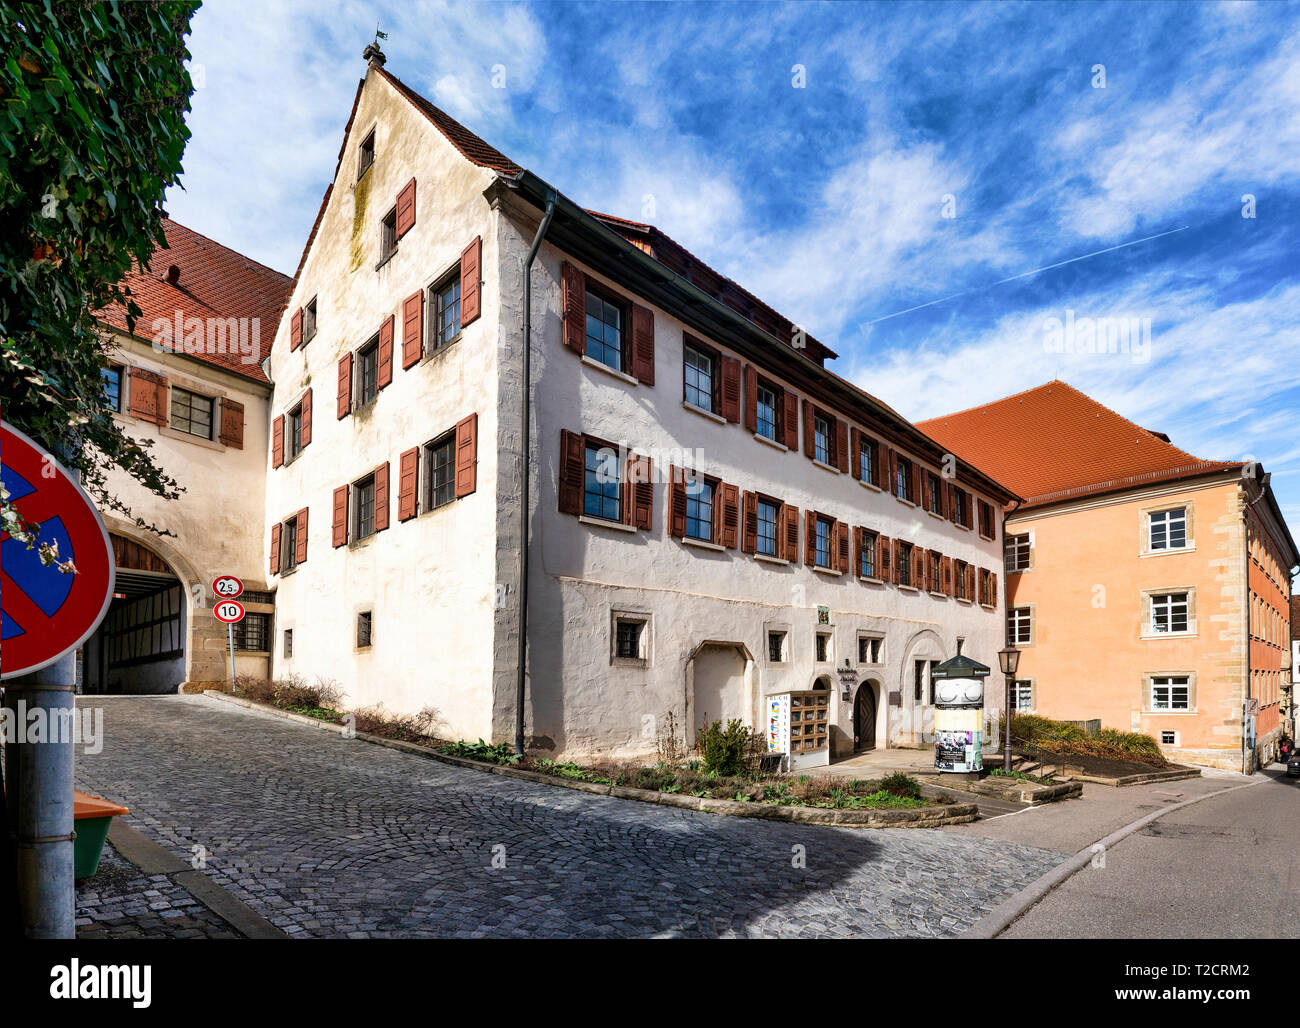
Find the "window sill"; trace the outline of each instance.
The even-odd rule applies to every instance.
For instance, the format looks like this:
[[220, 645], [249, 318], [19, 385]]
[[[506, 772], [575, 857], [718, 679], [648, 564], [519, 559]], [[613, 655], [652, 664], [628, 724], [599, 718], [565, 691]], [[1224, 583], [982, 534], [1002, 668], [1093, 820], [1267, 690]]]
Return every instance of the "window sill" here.
[[637, 530], [635, 526], [620, 522], [616, 522], [609, 520], [586, 515], [578, 515], [579, 523], [597, 527], [607, 528], [622, 532], [634, 534]]
[[1196, 709], [1180, 710], [1143, 710], [1140, 716], [1147, 717], [1184, 716], [1192, 716], [1198, 713]]
[[882, 586], [886, 584], [883, 580], [877, 577], [858, 575], [857, 577], [859, 581], [867, 584], [878, 585]]
[[418, 362], [412, 366], [412, 368], [421, 366], [447, 354], [461, 340], [461, 334], [458, 333], [455, 337], [443, 343], [441, 346], [433, 347], [426, 346], [425, 351]]
[[996, 610], [996, 604], [980, 603], [980, 606], [984, 609], [992, 612]]
[[761, 553], [755, 553], [754, 556], [756, 560], [767, 563], [783, 566], [789, 566], [791, 562], [785, 559]]
[[1158, 633], [1142, 632], [1139, 638], [1143, 641], [1155, 641], [1169, 639], [1193, 639], [1198, 637], [1199, 632], [1190, 630], [1185, 632], [1164, 632]]
[[164, 437], [183, 441], [220, 452], [225, 450], [226, 446], [217, 441], [207, 439], [166, 426], [159, 426], [159, 434]]
[[716, 413], [683, 400], [682, 407], [687, 410], [720, 424], [727, 424], [726, 419]]
[[613, 377], [628, 384], [635, 385], [640, 384], [636, 378], [626, 373], [611, 367], [584, 354], [580, 359], [584, 365]]
[[950, 598], [946, 592], [935, 590], [928, 590], [929, 595], [936, 598], [945, 599]]
[[920, 595], [921, 591], [918, 587], [905, 584], [898, 584], [897, 588], [901, 591]]
[[685, 545], [716, 552], [724, 552], [726, 548], [719, 544], [687, 536], [680, 541]]
[[813, 565], [812, 570], [817, 573], [828, 576], [835, 577], [841, 576], [844, 573], [830, 568], [818, 565]]
[[864, 488], [874, 492], [880, 493], [884, 492], [883, 488], [872, 483], [858, 478], [858, 484]]
[[649, 667], [649, 660], [646, 658], [627, 658], [617, 657], [611, 659], [611, 666], [616, 667], [640, 669], [645, 669]]
[[375, 266], [374, 270], [377, 272], [386, 266], [396, 255], [398, 251], [398, 247], [395, 245], [392, 251], [380, 259], [380, 260]]
[[1194, 541], [1183, 547], [1179, 548], [1169, 548], [1158, 550], [1150, 550], [1139, 553], [1139, 558], [1147, 558], [1177, 555], [1195, 552], [1196, 548]]
[[907, 506], [919, 509], [919, 505], [915, 502], [905, 497], [900, 496], [896, 496], [897, 500]]
[[753, 433], [755, 439], [782, 452], [789, 452], [789, 448], [783, 444], [773, 439], [756, 432], [757, 433]]
[[962, 524], [958, 522], [952, 522], [953, 527], [965, 531], [973, 531], [972, 527]]
[[1029, 573], [1034, 569], [1031, 567], [1029, 568], [1023, 568], [1013, 569], [1009, 568], [1005, 569], [1005, 573], [1009, 575], [1014, 574], [1022, 574]]
[[811, 462], [816, 466], [837, 475], [843, 473], [836, 467], [828, 464], [814, 457]]
[[929, 516], [941, 521], [946, 521], [948, 520], [943, 514], [927, 509], [926, 512]]

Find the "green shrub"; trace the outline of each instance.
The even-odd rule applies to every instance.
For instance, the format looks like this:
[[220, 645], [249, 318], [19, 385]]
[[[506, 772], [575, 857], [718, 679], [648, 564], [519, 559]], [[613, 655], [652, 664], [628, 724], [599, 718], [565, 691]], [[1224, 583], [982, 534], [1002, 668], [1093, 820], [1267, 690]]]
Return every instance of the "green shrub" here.
[[718, 775], [737, 776], [743, 772], [750, 729], [739, 719], [731, 719], [725, 728], [719, 720], [698, 731], [698, 745], [701, 752], [705, 769]]
[[894, 773], [876, 782], [877, 791], [886, 793], [900, 798], [915, 799], [920, 799], [922, 795], [921, 785], [913, 778], [903, 773]]
[[481, 761], [501, 765], [512, 765], [520, 762], [520, 755], [514, 752], [508, 743], [488, 744], [480, 738], [474, 743], [459, 741], [450, 743], [442, 748], [442, 752], [450, 756]]

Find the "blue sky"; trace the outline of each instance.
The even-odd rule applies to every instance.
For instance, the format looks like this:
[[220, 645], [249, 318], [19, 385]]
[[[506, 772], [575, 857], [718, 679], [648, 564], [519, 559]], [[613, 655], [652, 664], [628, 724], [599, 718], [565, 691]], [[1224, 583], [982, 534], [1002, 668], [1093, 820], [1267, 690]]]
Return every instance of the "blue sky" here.
[[[1263, 460], [1296, 537], [1300, 530], [1300, 5], [1277, 4], [580, 4], [299, 3], [210, 0], [195, 17], [190, 44], [197, 81], [183, 183], [167, 200], [176, 219], [278, 269], [292, 274], [334, 165], [366, 45], [379, 22], [390, 69], [510, 156], [585, 206], [652, 223], [839, 351], [835, 369], [918, 421], [1061, 378], [1200, 457]], [[1151, 319], [1147, 354], [1054, 353], [1044, 344], [1047, 319], [1068, 317]], [[1254, 196], [1254, 218], [1243, 218], [1244, 196]], [[504, 67], [505, 88], [494, 87], [494, 66]]]

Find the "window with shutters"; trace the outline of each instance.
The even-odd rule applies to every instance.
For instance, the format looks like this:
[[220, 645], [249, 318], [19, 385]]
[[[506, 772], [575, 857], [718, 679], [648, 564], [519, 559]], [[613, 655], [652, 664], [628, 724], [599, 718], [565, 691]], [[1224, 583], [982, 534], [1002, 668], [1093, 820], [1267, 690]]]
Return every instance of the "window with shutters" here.
[[858, 659], [860, 664], [879, 664], [883, 662], [883, 638], [878, 636], [859, 635], [858, 642]]
[[375, 534], [375, 482], [372, 474], [352, 484], [354, 513], [353, 538], [358, 541]]
[[686, 490], [686, 537], [708, 542], [713, 542], [714, 507], [716, 480], [708, 479], [698, 475], [694, 475], [689, 478]]
[[202, 439], [211, 440], [215, 399], [174, 386], [170, 389], [171, 395], [170, 422], [173, 429]]
[[859, 479], [863, 482], [873, 484], [878, 483], [878, 471], [877, 467], [878, 455], [877, 444], [872, 440], [864, 436], [859, 441], [859, 451], [856, 457], [859, 469]]
[[358, 152], [358, 166], [357, 177], [358, 181], [373, 165], [375, 158], [375, 132], [373, 129], [360, 144]]
[[586, 288], [585, 307], [586, 316], [585, 335], [585, 351], [587, 356], [621, 373], [627, 370], [623, 343], [626, 312], [623, 305], [612, 297], [598, 292], [588, 283]]
[[898, 544], [897, 579], [899, 585], [911, 587], [916, 584], [919, 588], [919, 583], [913, 583], [912, 564], [913, 546], [909, 543], [900, 541]]
[[814, 446], [814, 459], [824, 464], [832, 464], [834, 459], [833, 450], [834, 440], [830, 419], [820, 414], [815, 414], [813, 420]]
[[1032, 612], [1030, 606], [1010, 608], [1007, 613], [1007, 628], [1006, 637], [1007, 645], [1012, 646], [1030, 645], [1033, 641], [1032, 628]]
[[778, 557], [778, 532], [779, 504], [772, 500], [760, 498], [756, 502], [757, 520], [756, 553], [774, 557]]
[[583, 511], [586, 516], [617, 522], [622, 522], [623, 473], [617, 450], [599, 443], [587, 442], [585, 448], [583, 499]]
[[941, 564], [941, 556], [936, 552], [930, 551], [926, 556], [927, 577], [926, 588], [930, 593], [942, 593]]
[[376, 268], [377, 269], [387, 262], [396, 251], [398, 243], [397, 236], [397, 211], [395, 206], [382, 219], [380, 227], [380, 258]]
[[966, 561], [954, 560], [954, 581], [955, 595], [957, 599], [966, 600], [971, 600], [969, 584], [969, 570], [970, 566]]
[[430, 288], [430, 314], [431, 324], [429, 333], [432, 349], [438, 349], [453, 343], [459, 338], [461, 330], [461, 283], [459, 264], [449, 275]]
[[1005, 567], [1008, 572], [1023, 572], [1030, 569], [1031, 542], [1028, 532], [1023, 534], [1007, 535], [1004, 538]]
[[942, 488], [942, 483], [938, 474], [927, 471], [925, 475], [926, 485], [925, 508], [929, 513], [941, 514], [942, 508], [941, 492]]
[[293, 655], [294, 629], [284, 629], [283, 633], [282, 656], [290, 659]]
[[373, 613], [369, 611], [358, 612], [356, 630], [356, 648], [363, 649], [371, 647], [373, 638]]
[[913, 465], [909, 459], [899, 455], [896, 459], [896, 495], [903, 499], [913, 503], [917, 502], [913, 480]]
[[111, 365], [101, 369], [102, 394], [104, 403], [112, 412], [122, 412], [122, 388], [123, 370], [121, 366]]
[[297, 534], [298, 530], [297, 517], [293, 516], [282, 523], [279, 572], [282, 575], [294, 570], [297, 565]]
[[363, 406], [377, 397], [378, 388], [379, 336], [377, 335], [357, 351], [356, 357], [357, 373], [357, 407]]
[[1024, 713], [1032, 712], [1035, 708], [1033, 682], [1029, 679], [1017, 679], [1012, 682], [1011, 697], [1011, 706], [1013, 710]]
[[1187, 519], [1185, 506], [1168, 510], [1153, 512], [1148, 515], [1149, 551], [1161, 551], [1182, 549], [1187, 547]]
[[303, 448], [303, 428], [302, 405], [301, 403], [286, 413], [285, 428], [285, 464], [290, 463], [300, 454]]
[[425, 445], [425, 510], [431, 510], [445, 505], [455, 500], [455, 432], [451, 432]]
[[996, 607], [997, 599], [995, 593], [992, 572], [981, 568], [978, 572], [979, 588], [978, 596], [980, 604], [990, 607]]
[[1154, 676], [1150, 678], [1149, 709], [1155, 711], [1191, 710], [1191, 689], [1189, 676]]
[[968, 498], [967, 493], [963, 490], [954, 490], [952, 494], [953, 509], [952, 512], [952, 520], [959, 525], [966, 526], [969, 520], [968, 503]]
[[684, 399], [687, 404], [711, 413], [717, 413], [718, 409], [716, 392], [717, 388], [717, 359], [715, 354], [694, 345], [687, 344], [684, 349]]
[[878, 534], [864, 529], [861, 532], [861, 542], [858, 561], [858, 575], [865, 578], [877, 578], [877, 560]]
[[780, 440], [780, 407], [779, 390], [759, 380], [757, 387], [756, 397], [757, 434], [773, 441]]
[[834, 522], [830, 519], [818, 516], [815, 523], [815, 566], [823, 568], [833, 568], [833, 550]]
[[1189, 605], [1189, 594], [1185, 592], [1154, 594], [1150, 595], [1150, 626], [1152, 634], [1188, 634], [1191, 627]]
[[317, 298], [313, 297], [303, 308], [302, 337], [302, 343], [306, 344], [315, 336], [317, 328]]
[[981, 500], [979, 503], [979, 509], [980, 533], [983, 537], [991, 539], [996, 537], [996, 531], [994, 517], [994, 510], [993, 505]]

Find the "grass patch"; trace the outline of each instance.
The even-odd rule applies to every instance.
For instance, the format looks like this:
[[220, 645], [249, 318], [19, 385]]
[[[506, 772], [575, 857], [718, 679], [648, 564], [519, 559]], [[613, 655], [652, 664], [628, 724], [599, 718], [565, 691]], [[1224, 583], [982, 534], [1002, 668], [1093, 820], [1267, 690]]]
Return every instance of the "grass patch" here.
[[1067, 722], [1057, 721], [1036, 715], [1011, 715], [1012, 744], [1030, 751], [1041, 749], [1050, 755], [1068, 756], [1073, 755], [1135, 761], [1158, 767], [1169, 766], [1154, 737], [1145, 734], [1104, 728], [1095, 736], [1089, 736], [1081, 726]]

